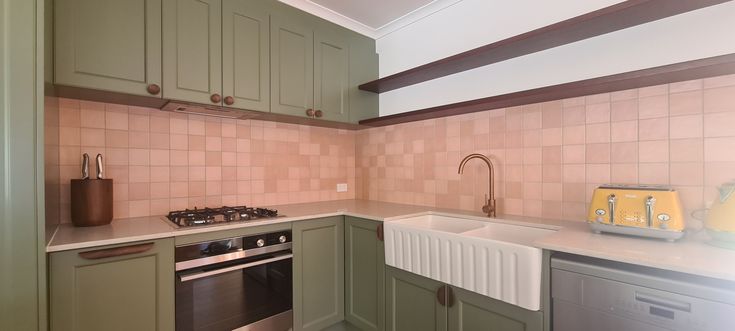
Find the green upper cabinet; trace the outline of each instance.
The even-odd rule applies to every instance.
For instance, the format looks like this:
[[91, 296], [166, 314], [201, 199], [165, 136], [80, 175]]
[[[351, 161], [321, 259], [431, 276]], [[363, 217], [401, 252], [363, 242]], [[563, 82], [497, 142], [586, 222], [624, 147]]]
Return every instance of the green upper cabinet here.
[[223, 0], [222, 11], [222, 54], [223, 68], [222, 73], [224, 102], [225, 106], [236, 108], [268, 112], [270, 108], [270, 87], [269, 58], [270, 33], [269, 12], [263, 0]]
[[96, 248], [49, 253], [50, 295], [50, 331], [145, 330], [174, 330], [174, 248], [173, 239], [159, 240]]
[[539, 331], [543, 330], [543, 312], [531, 311], [490, 298], [479, 294], [455, 287], [451, 287], [453, 302], [449, 305], [448, 314], [448, 329], [451, 331], [466, 331], [477, 330], [500, 331]]
[[272, 15], [271, 20], [271, 112], [299, 116], [307, 116], [306, 112], [313, 109], [314, 99], [314, 87], [313, 83], [314, 73], [314, 58], [313, 31], [311, 25], [298, 15], [289, 15], [282, 12]]
[[395, 331], [413, 330], [432, 331], [447, 331], [447, 314], [446, 307], [439, 302], [438, 298], [440, 288], [445, 287], [443, 283], [392, 267], [386, 267], [386, 330]]
[[314, 51], [314, 108], [316, 116], [327, 120], [345, 122], [349, 119], [349, 98], [348, 94], [349, 76], [349, 50], [347, 37], [341, 31], [331, 27], [315, 30]]
[[[141, 95], [161, 95], [148, 92], [150, 85], [156, 85], [160, 92], [161, 80], [161, 0], [56, 0], [54, 4], [55, 21], [54, 64], [54, 80], [56, 84]], [[155, 88], [151, 87], [151, 92], [156, 92]]]
[[293, 298], [294, 330], [321, 330], [344, 319], [344, 223], [342, 215], [314, 220], [295, 222], [292, 227], [293, 241], [293, 285], [294, 291]]
[[375, 40], [358, 34], [354, 32], [349, 32], [351, 35], [350, 40], [349, 73], [349, 122], [353, 123], [357, 123], [361, 120], [378, 117], [379, 115], [379, 98], [377, 93], [360, 90], [358, 85], [375, 80], [379, 78], [378, 60], [378, 56], [375, 49]]
[[208, 104], [221, 105], [222, 101], [222, 0], [163, 0], [163, 94], [164, 98]]
[[385, 265], [384, 242], [378, 239], [379, 228], [383, 223], [346, 216], [345, 221], [345, 319], [353, 325], [357, 326], [364, 331], [377, 331], [384, 330], [385, 314]]

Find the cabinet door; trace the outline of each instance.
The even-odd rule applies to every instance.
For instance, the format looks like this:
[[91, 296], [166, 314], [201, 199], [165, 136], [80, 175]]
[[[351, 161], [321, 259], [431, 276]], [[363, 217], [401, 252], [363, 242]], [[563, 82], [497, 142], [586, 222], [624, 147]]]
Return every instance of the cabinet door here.
[[234, 104], [225, 106], [236, 108], [268, 112], [270, 108], [269, 31], [269, 14], [264, 1], [240, 0], [223, 0], [222, 29], [223, 91], [224, 97], [232, 97]]
[[384, 330], [385, 314], [385, 258], [383, 241], [379, 240], [377, 235], [378, 227], [383, 223], [350, 217], [345, 218], [345, 290], [345, 320], [365, 331], [373, 331]]
[[273, 14], [271, 20], [271, 111], [277, 113], [306, 117], [306, 109], [313, 109], [314, 75], [313, 31], [310, 25], [294, 15], [280, 14]]
[[314, 63], [314, 109], [323, 112], [321, 118], [334, 121], [347, 121], [349, 116], [348, 112], [349, 106], [348, 88], [349, 84], [349, 50], [347, 38], [335, 28], [330, 29], [322, 28], [317, 30], [315, 34]]
[[[221, 11], [221, 0], [163, 0], [163, 94], [164, 98], [208, 104], [221, 105], [222, 82]], [[219, 96], [219, 100], [211, 97], [215, 94]]]
[[386, 266], [386, 330], [395, 331], [413, 330], [432, 331], [447, 331], [447, 308], [440, 304], [437, 297], [437, 292], [445, 284], [398, 269]]
[[344, 319], [344, 224], [342, 215], [317, 220], [297, 222], [292, 225], [293, 241], [294, 319], [294, 330], [320, 330]]
[[50, 327], [51, 331], [146, 330], [174, 330], [174, 273], [173, 238], [154, 241], [60, 252], [50, 254]]
[[146, 91], [149, 84], [161, 85], [161, 0], [58, 0], [54, 2], [55, 52], [55, 83], [65, 85], [141, 95], [151, 95]]
[[357, 123], [361, 120], [378, 117], [379, 113], [378, 94], [371, 92], [361, 90], [357, 87], [363, 83], [372, 81], [378, 79], [378, 56], [375, 50], [375, 40], [371, 38], [353, 33], [350, 39], [350, 52], [349, 75], [350, 79], [349, 96], [350, 100], [349, 113], [349, 121], [352, 123]]
[[451, 293], [454, 298], [453, 303], [449, 304], [448, 315], [448, 330], [453, 331], [486, 330], [491, 331], [541, 331], [543, 328], [543, 319], [542, 312], [531, 311], [490, 298], [479, 294], [455, 287], [451, 287]]

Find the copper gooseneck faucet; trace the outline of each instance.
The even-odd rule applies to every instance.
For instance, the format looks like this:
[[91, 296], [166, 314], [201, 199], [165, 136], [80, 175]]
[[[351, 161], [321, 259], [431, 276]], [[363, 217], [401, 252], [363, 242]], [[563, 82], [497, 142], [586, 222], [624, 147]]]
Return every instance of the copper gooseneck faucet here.
[[496, 217], [496, 201], [494, 197], [494, 184], [493, 180], [494, 174], [494, 168], [492, 163], [490, 159], [484, 155], [476, 153], [472, 153], [474, 154], [467, 155], [460, 163], [458, 170], [458, 174], [462, 174], [465, 166], [468, 161], [475, 158], [483, 160], [487, 164], [489, 172], [489, 196], [486, 196], [486, 205], [482, 206], [482, 211], [487, 214], [488, 217]]

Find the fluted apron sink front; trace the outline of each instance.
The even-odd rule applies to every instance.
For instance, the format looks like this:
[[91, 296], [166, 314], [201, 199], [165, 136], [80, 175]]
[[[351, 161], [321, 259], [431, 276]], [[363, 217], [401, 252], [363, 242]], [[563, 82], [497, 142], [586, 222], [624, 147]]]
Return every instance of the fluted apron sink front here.
[[532, 246], [533, 241], [555, 231], [528, 226], [508, 224], [432, 214], [388, 221], [384, 224], [386, 263], [393, 267], [401, 269], [471, 291], [530, 310], [536, 311], [540, 309], [542, 266], [542, 250]]

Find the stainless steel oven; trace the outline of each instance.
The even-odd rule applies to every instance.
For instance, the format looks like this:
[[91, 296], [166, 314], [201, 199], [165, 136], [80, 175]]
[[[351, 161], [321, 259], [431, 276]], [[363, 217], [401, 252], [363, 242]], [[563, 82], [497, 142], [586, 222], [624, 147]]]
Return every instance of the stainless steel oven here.
[[176, 273], [176, 331], [195, 330], [217, 331], [222, 330], [251, 330], [284, 331], [292, 328], [292, 244], [290, 230], [208, 242], [175, 247]]

